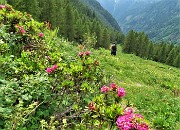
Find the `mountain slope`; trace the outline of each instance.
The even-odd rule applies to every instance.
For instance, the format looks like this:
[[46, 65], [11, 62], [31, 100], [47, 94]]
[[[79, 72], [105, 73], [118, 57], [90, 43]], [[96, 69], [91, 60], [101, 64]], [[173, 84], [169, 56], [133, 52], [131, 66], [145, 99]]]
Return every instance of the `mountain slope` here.
[[123, 87], [127, 92], [126, 98], [129, 106], [133, 106], [137, 108], [139, 112], [145, 115], [145, 118], [152, 122], [153, 128], [160, 129], [174, 130], [179, 129], [179, 121], [178, 116], [171, 114], [173, 113], [180, 114], [177, 106], [180, 105], [179, 98], [178, 96], [173, 96], [180, 92], [180, 69], [175, 68], [155, 62], [148, 60], [144, 60], [131, 54], [127, 54], [121, 53], [121, 48], [122, 47], [118, 46], [117, 56], [115, 57], [110, 56], [110, 52], [107, 50], [99, 50], [91, 53], [97, 58], [100, 59], [100, 62], [103, 67], [107, 77], [111, 79], [110, 81], [113, 81]]
[[121, 30], [117, 22], [110, 13], [103, 8], [96, 0], [80, 0], [87, 5], [89, 5], [87, 6], [94, 10], [99, 18], [103, 21], [105, 21], [103, 22], [111, 26], [117, 30], [119, 31]]
[[[16, 11], [7, 5], [1, 5], [0, 14], [2, 14], [0, 28], [0, 79], [0, 96], [2, 100], [0, 100], [0, 129], [8, 130], [11, 129], [74, 129], [117, 129], [116, 122], [117, 116], [121, 116], [125, 107], [132, 107], [135, 112], [143, 114], [145, 118], [149, 120], [150, 128], [164, 129], [169, 130], [179, 130], [179, 110], [180, 101], [178, 97], [180, 93], [179, 89], [180, 83], [180, 70], [176, 68], [139, 58], [133, 55], [125, 54], [121, 53], [121, 47], [118, 46], [117, 56], [111, 56], [109, 50], [102, 49], [96, 50], [91, 48], [90, 51], [82, 50], [82, 48], [75, 46], [63, 38], [57, 38], [57, 29], [53, 31], [48, 29], [48, 26], [43, 23], [36, 22], [30, 15]], [[117, 96], [117, 92], [112, 90], [103, 95], [101, 87], [113, 82], [124, 88], [126, 93], [125, 98], [121, 99]], [[138, 116], [143, 117], [138, 114]], [[103, 124], [102, 126], [99, 122]]]
[[102, 6], [109, 10], [117, 20], [122, 29], [126, 34], [129, 30], [133, 29], [137, 31], [143, 31], [147, 34], [148, 34], [151, 39], [155, 41], [171, 41], [176, 43], [180, 43], [180, 41], [179, 22], [180, 16], [178, 15], [179, 13], [179, 4], [178, 0], [150, 0], [152, 1], [146, 0], [116, 0], [116, 2], [111, 2], [113, 5], [113, 10], [108, 8], [112, 6], [108, 6], [107, 4], [104, 4], [102, 0], [97, 1], [101, 2]]
[[77, 0], [55, 0], [51, 1], [47, 0], [33, 0], [32, 2], [25, 0], [17, 0], [15, 1], [7, 0], [8, 3], [14, 7], [14, 8], [23, 12], [26, 12], [30, 14], [38, 20], [44, 22], [48, 23], [52, 29], [59, 28], [59, 34], [65, 37], [70, 41], [75, 41], [81, 44], [84, 40], [84, 34], [87, 34], [95, 37], [97, 42], [93, 44], [96, 48], [100, 47], [109, 48], [110, 43], [116, 41], [118, 42], [116, 43], [122, 43], [123, 37], [124, 37], [119, 26], [111, 14], [104, 10], [100, 4], [96, 1], [91, 1], [85, 0], [87, 1]]

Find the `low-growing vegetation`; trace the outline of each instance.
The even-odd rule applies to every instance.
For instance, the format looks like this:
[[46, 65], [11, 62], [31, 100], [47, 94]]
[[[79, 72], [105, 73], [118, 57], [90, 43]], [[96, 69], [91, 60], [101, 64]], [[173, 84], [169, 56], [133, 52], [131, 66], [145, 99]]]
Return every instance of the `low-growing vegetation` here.
[[[141, 59], [135, 56], [121, 53], [121, 47], [118, 45], [118, 53], [116, 57], [111, 56], [109, 51], [104, 49], [94, 50], [94, 49], [81, 46], [77, 47], [75, 43], [69, 42], [62, 37], [58, 38], [57, 35], [58, 29], [50, 30], [42, 23], [36, 22], [30, 15], [14, 10], [10, 5], [0, 5], [0, 80], [0, 129], [9, 130], [28, 130], [39, 129], [43, 130], [64, 129], [109, 129], [130, 130], [134, 129], [139, 130], [147, 130], [152, 128], [156, 129], [178, 129], [179, 119], [179, 89], [180, 81], [179, 77], [180, 71], [179, 69], [153, 62]], [[86, 44], [88, 45], [95, 38], [87, 37]]]

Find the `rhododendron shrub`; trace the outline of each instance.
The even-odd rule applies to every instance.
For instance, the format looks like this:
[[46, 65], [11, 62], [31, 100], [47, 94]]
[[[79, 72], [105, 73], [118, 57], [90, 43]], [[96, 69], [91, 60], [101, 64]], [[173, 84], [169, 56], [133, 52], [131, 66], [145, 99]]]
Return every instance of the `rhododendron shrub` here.
[[[0, 20], [0, 35], [1, 33], [0, 42], [0, 52], [0, 96], [2, 100], [0, 100], [0, 129], [10, 130], [13, 129], [21, 130], [26, 129], [30, 130], [35, 129], [90, 129], [103, 129], [111, 126], [116, 128], [116, 122], [119, 129], [122, 123], [120, 118], [123, 114], [123, 108], [121, 104], [126, 93], [125, 89], [113, 83], [109, 85], [105, 85], [103, 72], [99, 61], [92, 58], [93, 52], [89, 51], [78, 52], [78, 50], [72, 50], [70, 55], [65, 52], [66, 49], [74, 49], [74, 47], [62, 38], [57, 38], [57, 30], [52, 31], [44, 29], [44, 24], [33, 20], [30, 15], [14, 10], [10, 5], [0, 5], [0, 12], [1, 15]], [[135, 120], [138, 117], [136, 128], [146, 128], [146, 124], [138, 121], [144, 118], [140, 115], [135, 114], [131, 119]], [[123, 115], [128, 115], [134, 111], [129, 110]]]
[[56, 70], [58, 67], [56, 64], [51, 67], [48, 67], [46, 70], [47, 73], [49, 74]]
[[111, 127], [112, 127], [116, 125], [119, 130], [148, 130], [149, 127], [145, 121], [143, 116], [139, 114], [135, 114], [134, 111], [134, 109], [130, 107], [128, 107], [123, 110], [123, 107], [121, 103], [124, 100], [122, 99], [126, 94], [126, 92], [124, 88], [120, 87], [113, 82], [109, 85], [111, 86], [105, 86], [107, 85], [102, 86], [100, 91], [103, 93], [102, 95], [95, 97], [93, 101], [88, 105], [88, 110], [91, 111], [92, 117], [93, 118], [97, 119], [98, 121], [100, 120], [99, 124], [98, 122], [99, 128], [100, 129], [106, 128], [105, 127], [107, 123], [111, 123]]
[[101, 89], [101, 92], [105, 93], [109, 91], [110, 89], [110, 88], [104, 85]]
[[124, 114], [121, 116], [119, 116], [116, 122], [117, 126], [119, 129], [120, 130], [148, 130], [149, 128], [149, 127], [145, 121], [144, 122], [144, 117], [142, 115], [133, 113], [133, 109], [131, 108], [127, 108], [124, 110]]
[[[5, 31], [2, 35], [2, 39], [5, 40], [3, 41], [9, 45], [9, 53], [20, 57], [22, 51], [28, 51], [39, 50], [35, 52], [40, 54], [39, 55], [39, 56], [43, 55], [45, 51], [45, 47], [43, 41], [41, 40], [43, 37], [43, 33], [40, 31], [42, 31], [47, 28], [46, 27], [43, 23], [39, 23], [33, 20], [31, 16], [32, 15], [30, 15], [26, 13], [22, 13], [13, 9], [10, 5], [0, 5], [1, 17], [0, 19], [1, 27], [5, 27]], [[9, 26], [6, 26], [6, 24], [9, 24]], [[9, 33], [11, 35], [5, 35]], [[41, 32], [41, 33], [38, 34], [38, 32]], [[40, 36], [41, 38], [40, 40], [39, 38]], [[8, 23], [7, 21], [8, 19]]]
[[118, 87], [117, 92], [118, 97], [124, 97], [126, 93], [124, 89], [125, 88], [119, 88]]

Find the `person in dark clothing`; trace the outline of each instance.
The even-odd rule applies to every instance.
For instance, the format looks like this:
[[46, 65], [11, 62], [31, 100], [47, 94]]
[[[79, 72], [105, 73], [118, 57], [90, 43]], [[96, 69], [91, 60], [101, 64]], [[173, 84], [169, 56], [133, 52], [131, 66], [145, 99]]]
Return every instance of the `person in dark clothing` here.
[[111, 55], [114, 55], [115, 57], [117, 49], [116, 44], [113, 44], [111, 47]]

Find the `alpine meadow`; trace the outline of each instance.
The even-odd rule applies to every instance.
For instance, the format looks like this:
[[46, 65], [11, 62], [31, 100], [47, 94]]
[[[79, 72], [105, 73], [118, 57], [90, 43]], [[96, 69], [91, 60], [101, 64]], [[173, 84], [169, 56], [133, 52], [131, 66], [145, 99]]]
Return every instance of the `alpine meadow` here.
[[[126, 33], [121, 25], [111, 12], [114, 5], [111, 3], [123, 3], [123, 0], [109, 1], [111, 0], [16, 0], [0, 0], [0, 130], [180, 130], [180, 46], [177, 31], [177, 25], [174, 34], [171, 23], [175, 24], [178, 17], [172, 16], [170, 22], [165, 23], [168, 27], [168, 35], [163, 35], [167, 29], [152, 28], [157, 31], [152, 33], [158, 35], [153, 39], [144, 24], [140, 26], [146, 30], [140, 31], [132, 26], [138, 26], [135, 21], [129, 29]], [[171, 9], [172, 4], [166, 5], [167, 0], [152, 0], [144, 4], [150, 8], [147, 4], [151, 4], [158, 3], [156, 7], [163, 11], [159, 7]], [[127, 0], [130, 2], [140, 3], [147, 0]], [[112, 56], [112, 44], [116, 46], [114, 54]], [[148, 17], [155, 14], [150, 11]], [[170, 37], [176, 39], [168, 41]], [[147, 9], [143, 15], [148, 14]], [[131, 11], [127, 11], [129, 16]], [[109, 7], [104, 9], [105, 5]], [[156, 24], [162, 24], [162, 21]], [[137, 14], [135, 11], [132, 15]], [[122, 7], [119, 11], [123, 11]], [[140, 8], [139, 13], [142, 13]], [[120, 12], [121, 16], [124, 13]], [[152, 9], [156, 10], [154, 6]], [[101, 3], [106, 1], [107, 3]], [[172, 11], [171, 13], [176, 14]]]

